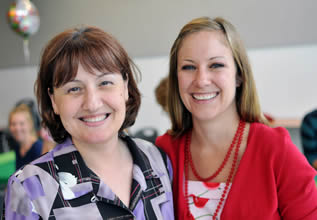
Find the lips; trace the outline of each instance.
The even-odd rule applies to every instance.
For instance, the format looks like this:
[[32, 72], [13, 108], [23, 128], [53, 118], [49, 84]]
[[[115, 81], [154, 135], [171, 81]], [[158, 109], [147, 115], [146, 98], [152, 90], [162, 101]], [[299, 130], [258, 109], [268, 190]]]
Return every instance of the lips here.
[[82, 121], [91, 123], [98, 122], [102, 121], [109, 117], [110, 113], [108, 113], [104, 115], [93, 116], [85, 117], [81, 117], [80, 120], [82, 120]]
[[193, 98], [200, 101], [210, 100], [216, 97], [219, 93], [220, 92], [212, 92], [214, 93], [210, 93], [198, 94], [197, 93], [193, 94], [192, 95]]

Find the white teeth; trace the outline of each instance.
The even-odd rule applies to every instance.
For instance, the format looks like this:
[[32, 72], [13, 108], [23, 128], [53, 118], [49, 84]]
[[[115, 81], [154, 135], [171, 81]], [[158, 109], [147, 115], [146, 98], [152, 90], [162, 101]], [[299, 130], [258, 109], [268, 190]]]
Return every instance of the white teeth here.
[[86, 118], [81, 119], [86, 122], [98, 122], [103, 120], [106, 119], [106, 115], [101, 115], [101, 116]]
[[217, 93], [213, 93], [209, 94], [194, 94], [193, 97], [198, 100], [208, 100], [213, 98], [217, 96]]

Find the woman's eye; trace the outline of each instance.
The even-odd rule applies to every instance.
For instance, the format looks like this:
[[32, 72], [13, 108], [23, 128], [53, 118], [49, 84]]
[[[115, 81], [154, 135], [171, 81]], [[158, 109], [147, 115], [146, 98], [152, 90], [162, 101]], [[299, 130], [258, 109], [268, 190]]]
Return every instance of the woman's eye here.
[[224, 64], [220, 63], [215, 63], [211, 65], [210, 68], [219, 68], [224, 67]]
[[80, 87], [74, 87], [69, 89], [68, 88], [67, 93], [76, 93], [80, 91]]
[[183, 65], [181, 69], [184, 70], [195, 70], [196, 69], [195, 66], [191, 65], [184, 65], [184, 67]]
[[114, 84], [110, 81], [103, 81], [99, 84], [102, 86], [104, 86], [112, 84]]

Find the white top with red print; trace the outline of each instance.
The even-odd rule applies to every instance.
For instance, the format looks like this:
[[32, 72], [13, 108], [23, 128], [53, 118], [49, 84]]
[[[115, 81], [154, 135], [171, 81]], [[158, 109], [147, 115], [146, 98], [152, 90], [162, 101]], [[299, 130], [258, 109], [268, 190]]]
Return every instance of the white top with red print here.
[[[224, 190], [226, 183], [216, 183], [196, 181], [188, 181], [188, 193], [189, 199], [188, 197], [190, 211], [192, 215], [192, 219], [197, 219], [202, 220], [207, 219], [211, 219], [218, 205], [220, 199]], [[224, 205], [226, 201], [228, 193], [226, 194], [224, 202], [220, 208], [217, 218], [219, 220]], [[229, 193], [231, 186], [231, 182], [229, 185], [228, 191]]]

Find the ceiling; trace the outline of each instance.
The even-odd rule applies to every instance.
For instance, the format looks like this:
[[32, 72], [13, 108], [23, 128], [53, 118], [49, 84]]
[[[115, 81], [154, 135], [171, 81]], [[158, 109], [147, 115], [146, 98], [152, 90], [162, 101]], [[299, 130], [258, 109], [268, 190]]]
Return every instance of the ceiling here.
[[[317, 29], [315, 23], [317, 19], [317, 0], [267, 0], [263, 1], [257, 0], [245, 0], [241, 1], [233, 0], [106, 0], [56, 0], [52, 1], [46, 0], [32, 0], [33, 4], [39, 9], [41, 23], [39, 31], [29, 38], [30, 65], [38, 65], [41, 51], [49, 39], [65, 29], [76, 25], [85, 24], [99, 26], [116, 37], [126, 49], [132, 58], [139, 57], [167, 56], [170, 48], [180, 29], [183, 25], [195, 17], [204, 16], [216, 17], [222, 16], [228, 19], [236, 26], [248, 48], [287, 47], [295, 45], [308, 45], [317, 44]], [[13, 0], [0, 0], [0, 12], [1, 16], [0, 23], [1, 36], [0, 47], [0, 68], [7, 68], [26, 65], [23, 49], [23, 39], [12, 31], [6, 19], [6, 14]]]

